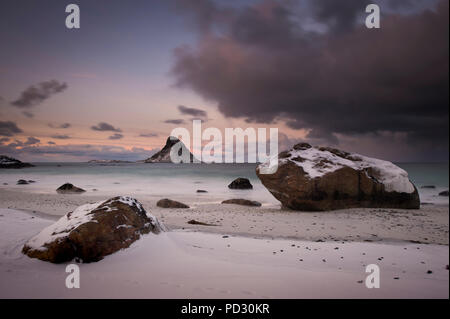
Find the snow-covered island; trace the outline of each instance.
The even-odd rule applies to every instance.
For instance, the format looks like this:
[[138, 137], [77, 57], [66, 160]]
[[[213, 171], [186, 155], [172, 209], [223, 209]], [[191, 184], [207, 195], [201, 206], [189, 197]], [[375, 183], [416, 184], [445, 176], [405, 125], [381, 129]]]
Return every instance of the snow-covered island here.
[[35, 166], [29, 163], [21, 162], [21, 161], [14, 158], [3, 155], [0, 155], [0, 168], [7, 168], [16, 169], [30, 167], [32, 167]]

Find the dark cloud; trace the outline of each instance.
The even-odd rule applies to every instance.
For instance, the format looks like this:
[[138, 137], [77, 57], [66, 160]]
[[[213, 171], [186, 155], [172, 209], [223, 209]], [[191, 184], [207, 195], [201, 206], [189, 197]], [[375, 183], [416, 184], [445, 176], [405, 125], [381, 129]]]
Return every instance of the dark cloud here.
[[143, 133], [138, 136], [140, 137], [145, 137], [147, 138], [156, 137], [160, 136], [156, 133]]
[[215, 3], [209, 0], [175, 0], [171, 2], [176, 10], [184, 13], [188, 13], [190, 20], [190, 24], [196, 28], [199, 32], [205, 33], [209, 32], [210, 29], [214, 22], [215, 23], [225, 21], [228, 19], [228, 15], [233, 12], [227, 8], [222, 8], [218, 7]]
[[31, 146], [29, 145], [34, 145], [40, 143], [40, 140], [34, 137], [28, 137], [26, 141], [25, 140], [24, 145]]
[[179, 125], [184, 124], [185, 124], [185, 121], [182, 119], [167, 119], [169, 120], [165, 120], [164, 123], [171, 124]]
[[56, 145], [56, 143], [52, 141], [50, 141], [46, 144], [51, 145]]
[[5, 137], [1, 137], [3, 138], [0, 138], [0, 144], [2, 144], [9, 141], [10, 139]]
[[33, 118], [34, 116], [35, 115], [31, 112], [27, 111], [23, 111], [22, 114], [28, 118]]
[[70, 128], [71, 126], [71, 124], [69, 123], [56, 124], [49, 123], [48, 126], [51, 128], [59, 129], [63, 129]]
[[16, 134], [24, 132], [17, 126], [17, 124], [11, 121], [0, 121], [0, 136], [12, 136]]
[[178, 107], [178, 111], [179, 110], [181, 114], [186, 115], [202, 118], [206, 118], [207, 116], [207, 112], [203, 110], [194, 108], [191, 108], [181, 105], [179, 106]]
[[59, 134], [55, 135], [50, 136], [55, 139], [70, 139], [71, 137], [67, 135], [62, 134]]
[[[241, 9], [236, 9], [219, 23], [221, 32], [214, 32], [214, 22], [210, 28], [208, 36], [201, 36], [196, 47], [180, 47], [175, 50], [176, 61], [173, 71], [178, 86], [190, 88], [205, 98], [217, 102], [219, 110], [227, 117], [243, 118], [250, 122], [272, 123], [276, 121], [286, 121], [291, 128], [309, 130], [309, 138], [328, 143], [338, 143], [340, 136], [387, 132], [407, 134], [407, 142], [427, 142], [430, 147], [448, 148], [448, 129], [449, 81], [448, 76], [449, 36], [448, 1], [441, 1], [435, 10], [427, 10], [406, 15], [392, 14], [383, 16], [381, 30], [368, 29], [355, 22], [361, 1], [330, 1], [311, 4], [319, 22], [327, 23], [340, 31], [306, 32], [295, 18], [295, 11], [282, 1], [263, 2]], [[342, 22], [348, 18], [353, 22]]]
[[91, 127], [92, 130], [99, 131], [105, 131], [120, 132], [118, 133], [122, 132], [121, 129], [115, 127], [109, 124], [104, 122], [100, 122], [98, 125], [94, 126]]
[[124, 136], [122, 134], [116, 133], [110, 136], [109, 137], [110, 140], [118, 140], [123, 138]]
[[314, 17], [320, 22], [327, 24], [329, 29], [333, 32], [341, 32], [350, 30], [354, 27], [358, 17], [364, 14], [367, 3], [360, 0], [347, 0], [343, 1], [327, 0], [315, 0], [311, 1]]
[[21, 93], [21, 96], [10, 104], [20, 108], [28, 108], [39, 104], [49, 98], [53, 95], [64, 91], [67, 87], [67, 83], [61, 83], [55, 80], [52, 80], [39, 83], [35, 86], [31, 86]]

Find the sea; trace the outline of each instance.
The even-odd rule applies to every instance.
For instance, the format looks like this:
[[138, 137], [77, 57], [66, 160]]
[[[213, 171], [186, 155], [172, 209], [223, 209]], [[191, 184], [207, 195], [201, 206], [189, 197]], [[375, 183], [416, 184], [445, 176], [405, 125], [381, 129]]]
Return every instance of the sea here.
[[[256, 164], [186, 164], [152, 163], [45, 163], [32, 163], [36, 166], [31, 168], [4, 170], [0, 170], [0, 188], [11, 189], [22, 189], [26, 187], [27, 191], [42, 193], [54, 193], [57, 187], [65, 183], [71, 183], [86, 190], [87, 194], [111, 196], [112, 194], [129, 196], [138, 195], [151, 195], [157, 197], [169, 197], [175, 199], [181, 196], [208, 196], [215, 199], [223, 199], [232, 198], [237, 196], [259, 201], [266, 205], [279, 205], [278, 201], [271, 195], [258, 179], [255, 172]], [[449, 163], [395, 163], [407, 171], [412, 182], [417, 186], [422, 203], [428, 203], [448, 205], [450, 198], [437, 195], [443, 191], [449, 189]], [[232, 190], [227, 187], [236, 177], [244, 177], [249, 179], [254, 187], [251, 191]], [[36, 181], [27, 185], [17, 185], [19, 179]], [[205, 190], [209, 193], [201, 195], [196, 193], [197, 190]], [[432, 186], [435, 188], [424, 188], [424, 186]]]

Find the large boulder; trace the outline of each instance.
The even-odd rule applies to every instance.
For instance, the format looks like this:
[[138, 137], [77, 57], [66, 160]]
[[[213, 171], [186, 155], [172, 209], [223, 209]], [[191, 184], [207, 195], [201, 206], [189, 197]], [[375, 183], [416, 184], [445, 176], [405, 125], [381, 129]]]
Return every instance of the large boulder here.
[[287, 208], [306, 211], [320, 211], [362, 207], [377, 208], [392, 208], [415, 209], [420, 208], [420, 201], [417, 189], [409, 179], [407, 172], [390, 162], [364, 156], [326, 147], [313, 147], [305, 142], [294, 146], [291, 150], [282, 152], [278, 156], [278, 168], [274, 174], [260, 174], [261, 168], [270, 169], [270, 161], [259, 165], [255, 171], [265, 187]]
[[166, 199], [162, 199], [157, 202], [157, 206], [163, 208], [189, 208], [189, 206], [183, 203], [169, 199], [165, 198]]
[[92, 262], [101, 260], [105, 256], [111, 254], [121, 249], [128, 247], [142, 235], [150, 232], [158, 233], [164, 229], [156, 218], [147, 212], [137, 200], [129, 197], [116, 197], [106, 201], [83, 205], [63, 217], [53, 224], [44, 229], [37, 235], [29, 240], [24, 246], [22, 252], [30, 257], [56, 263], [68, 262], [76, 258], [84, 262]]
[[73, 184], [67, 183], [58, 188], [56, 191], [61, 194], [74, 194], [81, 193], [85, 192], [85, 190], [75, 186]]
[[27, 163], [21, 162], [21, 161], [14, 158], [8, 157], [9, 156], [0, 155], [0, 168], [15, 169], [30, 167], [34, 167], [34, 165]]
[[252, 189], [253, 187], [249, 180], [246, 178], [237, 178], [228, 185], [228, 188], [233, 189]]

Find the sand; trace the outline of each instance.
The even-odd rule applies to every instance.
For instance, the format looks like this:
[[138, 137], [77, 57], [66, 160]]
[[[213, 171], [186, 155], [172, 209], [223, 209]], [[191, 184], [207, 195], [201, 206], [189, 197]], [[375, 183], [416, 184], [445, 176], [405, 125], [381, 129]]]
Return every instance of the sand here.
[[[155, 235], [147, 234], [128, 248], [111, 255], [96, 263], [80, 264], [80, 288], [68, 289], [65, 284], [67, 264], [53, 264], [29, 258], [21, 253], [21, 249], [26, 240], [54, 221], [30, 213], [7, 209], [0, 209], [0, 298], [181, 298], [185, 299], [202, 298], [429, 298], [449, 298], [448, 246], [429, 244], [348, 242], [341, 243], [275, 239], [255, 239], [247, 237], [178, 230]], [[380, 269], [380, 288], [368, 289], [365, 284], [366, 268], [370, 264], [377, 264]]]
[[[281, 209], [272, 205], [260, 207], [249, 207], [219, 203], [224, 199], [212, 198], [208, 194], [180, 196], [172, 199], [181, 201], [189, 205], [190, 209], [166, 209], [157, 207], [156, 203], [161, 197], [139, 195], [135, 196], [144, 206], [149, 211], [162, 221], [168, 227], [173, 230], [182, 229], [188, 229], [211, 233], [232, 234], [257, 238], [280, 238], [315, 241], [393, 242], [400, 241], [448, 245], [449, 241], [449, 209], [447, 205], [423, 205], [420, 210], [378, 209], [350, 209], [328, 212], [298, 212]], [[57, 216], [61, 216], [71, 211], [80, 205], [107, 199], [117, 195], [124, 195], [133, 196], [133, 194], [124, 194], [96, 195], [92, 193], [80, 195], [65, 195], [30, 192], [15, 190], [0, 189], [0, 208], [7, 208], [23, 210]], [[207, 226], [191, 225], [186, 222], [193, 219], [218, 226]]]
[[[219, 204], [223, 198], [213, 198], [208, 194], [180, 196], [172, 199], [181, 201], [189, 205], [190, 209], [165, 209], [156, 207], [156, 202], [162, 197], [139, 194], [135, 197], [153, 214], [168, 227], [169, 231], [159, 235], [148, 234], [130, 246], [96, 263], [79, 264], [81, 272], [81, 289], [69, 289], [65, 287], [66, 264], [56, 265], [29, 258], [20, 252], [26, 241], [59, 218], [80, 205], [107, 199], [119, 194], [98, 195], [93, 192], [80, 195], [66, 195], [2, 188], [0, 195], [0, 298], [270, 298], [449, 298], [448, 245], [449, 207], [442, 205], [425, 205], [419, 210], [377, 209], [352, 209], [329, 212], [296, 212], [265, 204], [261, 208]], [[369, 289], [365, 286], [366, 268], [370, 263], [380, 266], [381, 288]], [[186, 222], [193, 219], [218, 226], [191, 225]]]

